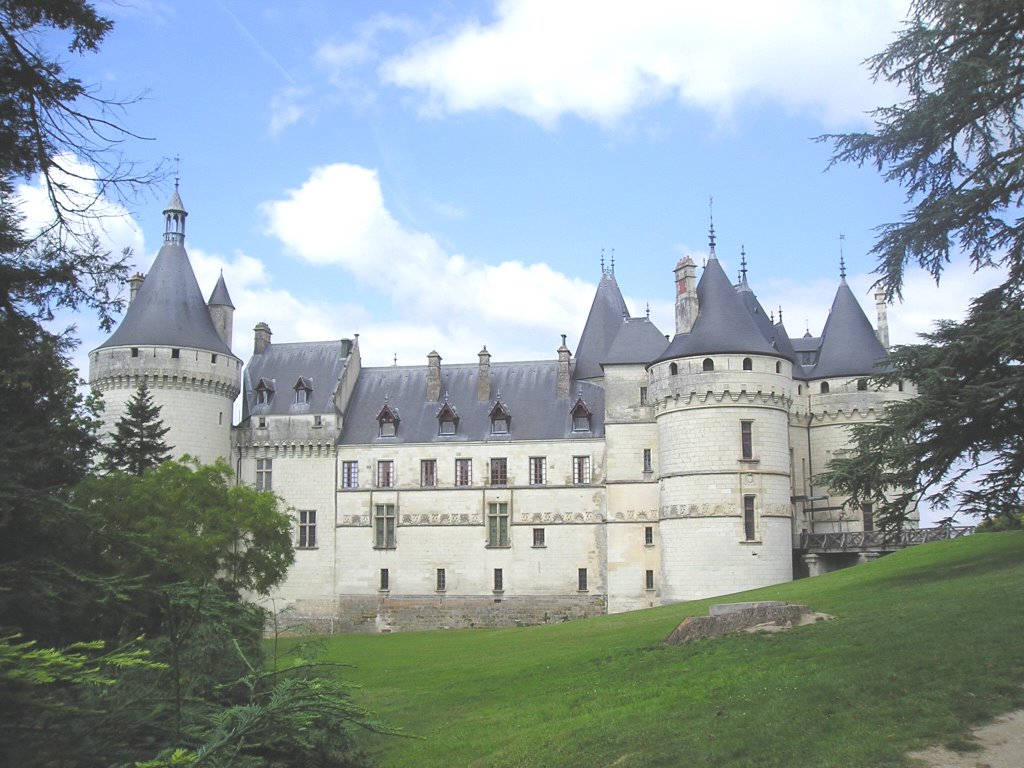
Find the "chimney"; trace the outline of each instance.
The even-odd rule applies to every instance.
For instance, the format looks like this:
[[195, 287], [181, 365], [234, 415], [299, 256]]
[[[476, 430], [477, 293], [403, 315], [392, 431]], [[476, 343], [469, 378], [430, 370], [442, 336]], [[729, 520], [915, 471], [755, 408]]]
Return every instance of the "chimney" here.
[[142, 273], [137, 273], [128, 279], [130, 293], [128, 305], [130, 306], [134, 301], [144, 281], [145, 277]]
[[477, 396], [478, 401], [489, 401], [491, 388], [490, 373], [490, 360], [491, 356], [484, 345], [482, 349], [479, 353], [479, 366]]
[[260, 354], [264, 352], [266, 348], [270, 345], [272, 333], [269, 325], [264, 322], [259, 322], [254, 329], [254, 354]]
[[697, 317], [699, 308], [696, 290], [696, 267], [691, 257], [687, 256], [679, 261], [674, 271], [676, 279], [676, 334], [682, 334], [689, 333], [693, 326]]
[[876, 287], [874, 296], [876, 304], [877, 320], [877, 327], [876, 334], [880, 342], [887, 352], [890, 350], [889, 336], [889, 332], [887, 316], [887, 305], [885, 291], [880, 287]]
[[571, 353], [566, 344], [566, 334], [561, 335], [562, 342], [557, 351], [558, 355], [557, 392], [557, 397], [568, 397], [570, 390], [570, 361]]
[[441, 377], [440, 363], [442, 358], [437, 351], [433, 351], [428, 354], [427, 389], [426, 396], [428, 402], [436, 402], [440, 399]]

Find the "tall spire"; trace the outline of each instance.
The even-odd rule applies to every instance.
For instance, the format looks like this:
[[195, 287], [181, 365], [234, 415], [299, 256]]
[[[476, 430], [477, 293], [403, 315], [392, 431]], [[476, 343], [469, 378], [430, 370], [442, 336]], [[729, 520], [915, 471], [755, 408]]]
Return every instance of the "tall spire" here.
[[184, 241], [185, 231], [185, 220], [188, 214], [184, 207], [179, 194], [179, 181], [176, 177], [174, 193], [163, 212], [165, 217], [165, 225], [164, 242], [182, 245]]
[[745, 246], [741, 244], [741, 256], [740, 279], [740, 284], [747, 284], [747, 266], [745, 250]]
[[713, 197], [709, 197], [709, 254], [710, 258], [716, 258], [715, 245], [715, 234], [713, 220]]
[[843, 243], [845, 239], [845, 235], [842, 233], [839, 234], [840, 248], [840, 277], [842, 282], [845, 282], [846, 276], [846, 271], [844, 255], [843, 250]]

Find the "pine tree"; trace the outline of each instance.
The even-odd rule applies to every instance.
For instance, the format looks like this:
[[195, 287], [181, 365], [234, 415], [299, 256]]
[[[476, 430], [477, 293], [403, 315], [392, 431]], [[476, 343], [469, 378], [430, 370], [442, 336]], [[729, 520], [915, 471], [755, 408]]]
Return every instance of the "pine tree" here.
[[163, 439], [170, 428], [164, 426], [160, 415], [161, 407], [155, 404], [144, 380], [128, 403], [125, 414], [117, 421], [114, 432], [110, 433], [110, 442], [99, 446], [102, 457], [101, 468], [108, 471], [121, 471], [140, 476], [146, 471], [157, 466], [171, 457], [172, 446], [167, 446]]

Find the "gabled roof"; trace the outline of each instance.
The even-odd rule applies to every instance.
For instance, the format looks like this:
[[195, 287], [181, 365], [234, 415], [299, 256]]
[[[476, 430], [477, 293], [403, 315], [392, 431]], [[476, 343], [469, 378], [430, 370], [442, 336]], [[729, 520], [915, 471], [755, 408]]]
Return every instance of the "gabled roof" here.
[[642, 318], [627, 318], [621, 323], [611, 346], [601, 362], [605, 364], [646, 364], [658, 358], [669, 344], [668, 340], [648, 317]]
[[[509, 423], [509, 433], [498, 436], [492, 433], [491, 415], [495, 402], [477, 400], [478, 363], [445, 365], [441, 369], [441, 391], [447, 394], [447, 403], [458, 412], [459, 420], [456, 435], [439, 435], [438, 415], [440, 403], [426, 400], [427, 366], [396, 366], [362, 369], [345, 413], [340, 444], [353, 445], [387, 442], [409, 443], [597, 438], [603, 437], [604, 391], [598, 384], [577, 381], [570, 396], [557, 397], [558, 361], [491, 363], [490, 370], [492, 386], [501, 393], [501, 403], [513, 416]], [[378, 425], [374, 417], [385, 397], [403, 416], [395, 437], [378, 438]], [[580, 392], [592, 411], [590, 432], [573, 432], [571, 411]]]
[[623, 297], [612, 272], [605, 272], [601, 278], [585, 325], [576, 352], [573, 379], [589, 379], [603, 376], [601, 363], [605, 361], [615, 339], [624, 321], [629, 314]]
[[871, 324], [844, 278], [837, 291], [822, 333], [817, 365], [808, 371], [809, 378], [824, 378], [846, 376], [862, 376], [876, 374], [883, 370], [887, 354], [879, 341]]
[[[322, 342], [308, 342], [269, 344], [262, 353], [253, 356], [243, 374], [242, 421], [253, 415], [284, 415], [292, 413], [331, 414], [336, 412], [333, 399], [338, 382], [344, 370], [353, 346], [349, 339]], [[271, 391], [277, 390], [266, 404], [256, 404], [256, 389], [261, 380], [269, 383]], [[296, 404], [293, 388], [301, 379], [311, 390], [305, 404]], [[371, 416], [379, 410], [379, 402], [371, 406]]]
[[697, 319], [689, 333], [677, 334], [656, 362], [674, 358], [721, 353], [745, 353], [771, 355], [785, 357], [783, 353], [773, 347], [759, 329], [753, 317], [727, 277], [716, 256], [711, 254], [696, 290], [699, 308]]

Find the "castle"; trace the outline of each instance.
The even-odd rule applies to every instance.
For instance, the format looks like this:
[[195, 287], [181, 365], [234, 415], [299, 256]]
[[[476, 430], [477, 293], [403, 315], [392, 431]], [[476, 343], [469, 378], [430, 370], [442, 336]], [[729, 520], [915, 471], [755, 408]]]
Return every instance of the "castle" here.
[[[849, 446], [848, 425], [875, 418], [887, 402], [914, 396], [910, 383], [877, 391], [867, 380], [887, 355], [886, 307], [879, 296], [876, 332], [842, 275], [821, 337], [790, 338], [781, 321], [767, 315], [747, 281], [745, 263], [735, 286], [715, 256], [714, 231], [702, 275], [688, 256], [676, 265], [676, 331], [670, 339], [646, 317], [631, 317], [612, 271], [604, 268], [575, 355], [562, 340], [551, 360], [495, 362], [485, 345], [474, 363], [447, 363], [433, 350], [419, 366], [362, 367], [358, 337], [320, 342], [274, 343], [267, 324], [256, 325], [252, 358], [246, 367], [231, 351], [234, 308], [222, 276], [204, 301], [184, 247], [186, 212], [176, 189], [165, 211], [164, 242], [147, 276], [133, 278], [128, 311], [112, 336], [90, 354], [89, 383], [105, 397], [104, 431], [108, 433], [142, 380], [148, 384], [176, 453], [229, 461], [239, 481], [280, 495], [294, 515], [296, 560], [272, 604], [285, 618], [327, 631], [386, 631], [414, 628], [530, 624], [628, 610], [776, 584], [822, 568], [801, 558], [793, 545], [800, 533], [872, 529], [871, 508], [850, 510], [811, 479]], [[232, 406], [242, 394], [241, 422], [232, 426]]]

